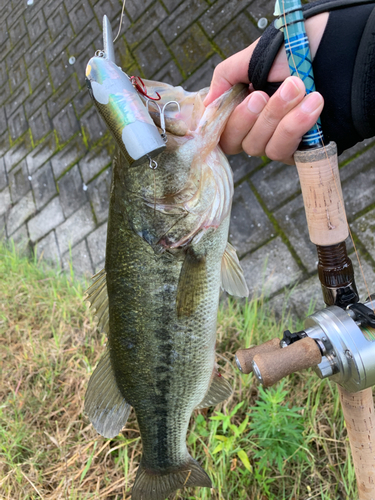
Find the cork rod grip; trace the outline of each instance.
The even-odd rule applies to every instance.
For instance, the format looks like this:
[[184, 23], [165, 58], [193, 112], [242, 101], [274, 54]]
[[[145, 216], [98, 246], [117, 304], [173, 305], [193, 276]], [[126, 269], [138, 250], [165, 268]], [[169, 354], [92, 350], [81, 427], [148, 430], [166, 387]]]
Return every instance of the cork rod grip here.
[[348, 228], [344, 205], [338, 168], [337, 151], [335, 142], [330, 142], [326, 147], [296, 152], [294, 156], [299, 176], [303, 197], [309, 232], [311, 241], [317, 245], [326, 246], [337, 244], [345, 240], [348, 235]]
[[241, 367], [241, 371], [245, 374], [249, 374], [253, 371], [252, 362], [255, 355], [263, 353], [276, 351], [281, 349], [280, 344], [280, 339], [276, 338], [257, 346], [246, 349], [241, 349], [236, 352], [236, 357], [237, 363]]
[[375, 500], [375, 420], [374, 405], [372, 393], [372, 387], [356, 393], [350, 393], [338, 385], [340, 398], [348, 433], [357, 480], [359, 496], [359, 500]]
[[279, 350], [255, 355], [253, 361], [261, 375], [262, 379], [262, 383], [264, 387], [269, 387], [273, 385], [284, 377], [293, 373], [316, 365], [320, 363], [322, 358], [320, 350], [318, 346], [314, 340], [310, 338], [305, 338]]

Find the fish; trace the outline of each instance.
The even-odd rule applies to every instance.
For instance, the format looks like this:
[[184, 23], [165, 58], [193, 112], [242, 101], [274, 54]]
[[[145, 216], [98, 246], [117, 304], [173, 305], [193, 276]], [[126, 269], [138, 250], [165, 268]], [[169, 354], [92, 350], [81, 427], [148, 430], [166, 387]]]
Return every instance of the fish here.
[[[201, 466], [189, 453], [186, 442], [189, 421], [194, 410], [216, 405], [227, 399], [232, 393], [231, 385], [218, 371], [215, 364], [215, 352], [217, 315], [221, 288], [238, 297], [246, 297], [249, 292], [236, 252], [227, 240], [233, 191], [233, 177], [228, 160], [218, 145], [220, 136], [231, 113], [247, 94], [246, 86], [237, 84], [205, 108], [203, 101], [209, 89], [192, 92], [163, 83], [145, 80], [148, 95], [160, 94], [159, 107], [149, 104], [149, 112], [160, 126], [159, 109], [163, 109], [167, 141], [165, 150], [155, 158], [157, 166], [147, 161], [140, 165], [132, 166], [118, 146], [113, 162], [109, 209], [105, 267], [94, 276], [86, 298], [98, 319], [98, 326], [108, 337], [106, 350], [90, 378], [85, 398], [85, 411], [97, 432], [110, 439], [121, 432], [133, 407], [136, 415], [142, 442], [142, 456], [132, 490], [131, 500], [163, 500], [178, 489], [191, 486], [212, 487], [212, 481]], [[178, 102], [179, 106], [163, 106], [172, 101]]]

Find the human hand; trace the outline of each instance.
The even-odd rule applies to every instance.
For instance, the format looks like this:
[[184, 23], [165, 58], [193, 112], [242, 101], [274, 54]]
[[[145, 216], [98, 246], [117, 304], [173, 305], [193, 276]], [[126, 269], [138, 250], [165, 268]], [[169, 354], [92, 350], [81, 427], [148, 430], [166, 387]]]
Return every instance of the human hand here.
[[[293, 155], [303, 136], [316, 122], [323, 108], [323, 98], [319, 93], [315, 92], [306, 96], [303, 82], [298, 77], [288, 77], [289, 69], [285, 49], [281, 48], [270, 71], [268, 81], [273, 82], [285, 81], [271, 98], [263, 91], [254, 91], [250, 83], [249, 89], [250, 94], [233, 112], [221, 137], [220, 145], [226, 154], [236, 154], [243, 150], [251, 156], [260, 156], [266, 154], [270, 159], [281, 161], [285, 163], [294, 164]], [[219, 64], [215, 70], [211, 84], [210, 91], [203, 104], [207, 105], [236, 83], [243, 82], [249, 83], [248, 76], [248, 64], [258, 40], [250, 46]], [[310, 41], [310, 47], [313, 58], [317, 50], [328, 19], [328, 13], [322, 13], [306, 21], [306, 28]]]

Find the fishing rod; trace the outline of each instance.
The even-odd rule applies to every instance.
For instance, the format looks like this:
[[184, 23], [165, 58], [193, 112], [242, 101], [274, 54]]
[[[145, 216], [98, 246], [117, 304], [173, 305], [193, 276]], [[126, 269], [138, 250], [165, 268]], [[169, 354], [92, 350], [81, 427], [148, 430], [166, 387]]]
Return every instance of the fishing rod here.
[[[238, 366], [245, 374], [253, 371], [259, 382], [268, 387], [289, 374], [312, 366], [321, 378], [329, 378], [337, 383], [351, 448], [358, 486], [359, 500], [375, 500], [375, 415], [372, 388], [375, 383], [375, 303], [370, 296], [363, 304], [359, 302], [352, 263], [348, 256], [345, 241], [350, 232], [346, 217], [339, 175], [336, 144], [332, 142], [325, 144], [320, 119], [307, 133], [294, 156], [301, 186], [310, 239], [316, 245], [318, 256], [318, 272], [326, 308], [307, 317], [303, 331], [292, 333], [286, 330], [282, 339], [274, 339], [262, 345], [238, 351], [235, 356]], [[276, 0], [275, 13], [278, 17], [274, 26], [283, 31], [290, 72], [304, 81], [307, 94], [315, 90], [312, 62], [300, 0]]]

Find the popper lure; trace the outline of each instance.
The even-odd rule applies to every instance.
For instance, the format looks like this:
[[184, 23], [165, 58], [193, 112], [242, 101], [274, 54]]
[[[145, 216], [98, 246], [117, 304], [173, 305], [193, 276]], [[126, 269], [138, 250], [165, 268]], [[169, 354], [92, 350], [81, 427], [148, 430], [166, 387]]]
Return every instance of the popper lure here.
[[114, 137], [117, 144], [131, 166], [135, 166], [143, 163], [148, 159], [154, 169], [157, 165], [153, 158], [165, 149], [165, 143], [155, 124], [128, 76], [121, 68], [116, 65], [111, 25], [105, 15], [103, 21], [103, 39], [104, 51], [99, 51], [89, 61], [86, 68], [86, 82], [91, 96], [100, 115], [103, 119]]

